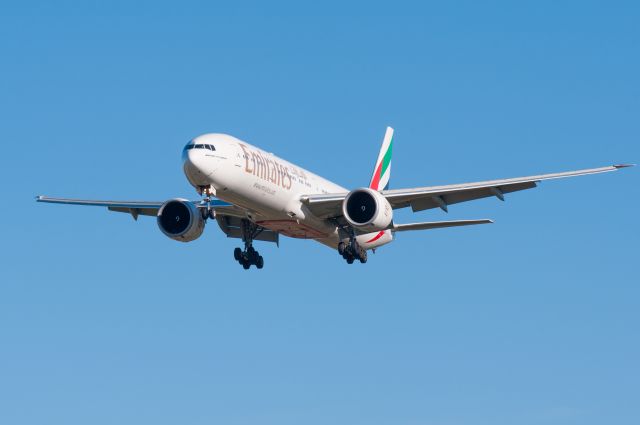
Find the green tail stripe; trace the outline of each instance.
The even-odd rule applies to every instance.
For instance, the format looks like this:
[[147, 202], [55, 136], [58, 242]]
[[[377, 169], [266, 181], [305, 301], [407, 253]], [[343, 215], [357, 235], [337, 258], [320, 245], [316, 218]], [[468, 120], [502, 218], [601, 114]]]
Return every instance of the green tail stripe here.
[[392, 153], [393, 139], [394, 138], [392, 138], [388, 149], [385, 154], [382, 161], [382, 168], [380, 176], [381, 179], [383, 175], [384, 175], [389, 166], [391, 162]]

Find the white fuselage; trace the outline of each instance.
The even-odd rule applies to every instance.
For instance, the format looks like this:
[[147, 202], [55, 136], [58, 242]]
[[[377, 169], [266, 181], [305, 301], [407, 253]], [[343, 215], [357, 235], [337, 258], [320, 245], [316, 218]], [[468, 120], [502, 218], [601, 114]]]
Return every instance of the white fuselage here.
[[[183, 150], [183, 166], [186, 177], [197, 191], [210, 190], [217, 198], [248, 210], [247, 218], [264, 227], [290, 237], [316, 240], [335, 249], [339, 242], [345, 239], [339, 232], [335, 222], [318, 218], [310, 214], [300, 199], [302, 195], [332, 193], [345, 193], [349, 190], [265, 151], [231, 136], [223, 134], [207, 134], [196, 137]], [[383, 231], [357, 236], [358, 243], [365, 249], [372, 249], [392, 241], [393, 237], [391, 231]]]

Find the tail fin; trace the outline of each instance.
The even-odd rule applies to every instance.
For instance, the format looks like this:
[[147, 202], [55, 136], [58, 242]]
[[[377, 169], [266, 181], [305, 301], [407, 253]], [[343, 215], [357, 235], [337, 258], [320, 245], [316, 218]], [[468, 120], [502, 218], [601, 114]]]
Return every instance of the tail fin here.
[[371, 180], [369, 187], [375, 190], [384, 190], [388, 189], [389, 185], [391, 170], [391, 165], [393, 141], [393, 135], [394, 131], [392, 127], [387, 127], [386, 131], [378, 157]]

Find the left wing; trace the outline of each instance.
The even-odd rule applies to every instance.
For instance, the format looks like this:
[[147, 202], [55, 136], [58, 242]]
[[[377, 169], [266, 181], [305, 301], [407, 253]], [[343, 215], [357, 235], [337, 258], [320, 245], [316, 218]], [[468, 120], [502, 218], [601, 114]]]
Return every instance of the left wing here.
[[[90, 206], [97, 206], [106, 207], [111, 211], [129, 213], [136, 221], [139, 215], [152, 216], [157, 216], [159, 210], [165, 202], [94, 200], [71, 199], [65, 198], [55, 198], [44, 196], [37, 196], [35, 201], [47, 203]], [[193, 204], [206, 216], [210, 210], [215, 211], [215, 219], [223, 232], [230, 238], [242, 238], [242, 220], [247, 217], [247, 211], [240, 207], [223, 201], [217, 200], [188, 201], [184, 200]], [[258, 226], [259, 232], [254, 236], [254, 240], [260, 240], [270, 242], [279, 243], [279, 234], [271, 230]]]
[[450, 221], [428, 222], [401, 224], [394, 224], [389, 228], [394, 232], [410, 231], [419, 230], [427, 230], [450, 227], [454, 227], [483, 224], [489, 224], [493, 223], [493, 220], [487, 219], [480, 219], [476, 220], [458, 220]]
[[[139, 215], [152, 216], [156, 216], [160, 208], [165, 202], [143, 201], [125, 201], [103, 200], [89, 200], [62, 198], [55, 198], [44, 196], [37, 196], [36, 201], [38, 202], [75, 205], [107, 207], [110, 211], [130, 213], [136, 221]], [[238, 207], [232, 204], [217, 200], [212, 200], [208, 202], [202, 201], [190, 201], [199, 208], [210, 208], [216, 211], [216, 213], [230, 216], [245, 217], [246, 215], [245, 211]]]
[[[450, 185], [389, 190], [384, 190], [380, 192], [389, 202], [394, 209], [407, 207], [411, 206], [414, 212], [438, 207], [446, 211], [448, 205], [494, 196], [504, 201], [504, 194], [536, 187], [539, 181], [610, 172], [632, 165], [615, 165], [605, 167], [516, 178]], [[338, 193], [336, 194], [304, 195], [301, 200], [315, 216], [325, 218], [342, 216], [342, 203], [348, 193]]]

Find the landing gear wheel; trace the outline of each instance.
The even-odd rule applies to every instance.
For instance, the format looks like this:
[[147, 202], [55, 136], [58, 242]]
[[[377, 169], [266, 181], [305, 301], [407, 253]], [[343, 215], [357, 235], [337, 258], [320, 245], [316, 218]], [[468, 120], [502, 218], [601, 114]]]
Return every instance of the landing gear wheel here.
[[264, 259], [252, 245], [253, 240], [265, 229], [247, 219], [243, 219], [242, 222], [241, 229], [242, 239], [244, 243], [244, 251], [240, 248], [235, 248], [234, 253], [234, 257], [242, 266], [245, 270], [249, 269], [254, 264], [258, 269], [262, 269], [264, 266]]
[[248, 259], [248, 261], [252, 264], [256, 264], [257, 256], [258, 258], [258, 253], [253, 247], [249, 247], [246, 251], [246, 255]]
[[359, 261], [363, 264], [367, 262], [367, 254], [366, 250], [362, 249], [361, 250], [359, 257]]
[[348, 264], [353, 264], [354, 261], [357, 260], [364, 264], [366, 263], [368, 258], [366, 249], [360, 246], [354, 233], [352, 231], [350, 238], [348, 242], [340, 241], [337, 246], [339, 254], [345, 259]]

